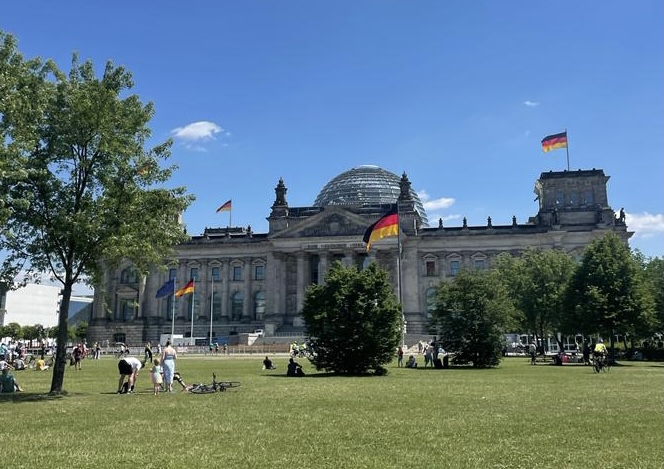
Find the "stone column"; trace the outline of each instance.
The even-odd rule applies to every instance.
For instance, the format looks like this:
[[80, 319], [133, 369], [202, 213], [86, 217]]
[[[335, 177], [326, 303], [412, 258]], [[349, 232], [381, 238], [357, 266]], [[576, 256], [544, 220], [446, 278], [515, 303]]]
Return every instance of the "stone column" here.
[[253, 275], [252, 268], [253, 267], [251, 258], [245, 258], [244, 279], [243, 277], [244, 287], [244, 298], [242, 318], [242, 322], [245, 323], [251, 322], [254, 318], [253, 309], [252, 286]]
[[298, 252], [296, 255], [297, 261], [297, 312], [301, 311], [304, 301], [304, 295], [307, 284], [306, 279], [306, 253], [302, 252]]
[[228, 324], [230, 321], [230, 299], [229, 295], [230, 295], [229, 289], [230, 285], [229, 276], [229, 264], [228, 260], [223, 260], [220, 271], [221, 279], [221, 285], [219, 289], [219, 293], [221, 294], [221, 320], [222, 324]]

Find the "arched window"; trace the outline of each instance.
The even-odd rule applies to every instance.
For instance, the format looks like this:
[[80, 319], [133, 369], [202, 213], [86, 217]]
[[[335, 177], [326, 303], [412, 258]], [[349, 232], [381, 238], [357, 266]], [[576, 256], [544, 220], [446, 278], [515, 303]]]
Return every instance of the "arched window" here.
[[126, 341], [126, 337], [125, 333], [115, 333], [114, 335], [113, 333], [113, 338], [114, 342], [119, 343], [125, 343]]
[[120, 279], [120, 283], [125, 284], [134, 284], [138, 283], [139, 277], [138, 272], [134, 266], [131, 266], [126, 268], [121, 271]]
[[231, 300], [231, 321], [240, 321], [242, 317], [243, 308], [244, 304], [244, 297], [243, 292], [237, 291], [232, 295]]
[[257, 320], [262, 321], [264, 316], [266, 300], [265, 299], [265, 293], [262, 291], [257, 291], [254, 297], [254, 318]]

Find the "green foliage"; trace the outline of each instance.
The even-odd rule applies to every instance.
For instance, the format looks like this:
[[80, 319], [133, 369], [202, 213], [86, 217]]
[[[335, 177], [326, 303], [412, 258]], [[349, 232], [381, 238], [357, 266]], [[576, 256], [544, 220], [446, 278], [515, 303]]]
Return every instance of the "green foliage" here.
[[597, 333], [604, 337], [614, 338], [614, 334], [641, 334], [645, 331], [652, 330], [654, 323], [654, 306], [636, 260], [632, 255], [626, 243], [614, 233], [610, 233], [603, 237], [594, 241], [587, 247], [581, 264], [571, 278], [565, 299], [566, 304], [563, 330], [572, 332], [572, 328], [576, 328], [576, 332], [591, 334]]
[[522, 315], [521, 330], [536, 332], [541, 337], [558, 332], [564, 305], [563, 301], [567, 284], [575, 269], [574, 259], [564, 252], [556, 250], [526, 249], [519, 257], [513, 257], [508, 254], [501, 254], [496, 261], [496, 268], [499, 273], [500, 277], [507, 287], [516, 307]]
[[0, 337], [9, 337], [13, 340], [16, 340], [22, 337], [22, 327], [17, 323], [12, 322], [7, 324], [0, 329]]
[[645, 281], [649, 291], [651, 292], [655, 306], [656, 317], [659, 323], [660, 331], [664, 321], [664, 259], [657, 257], [648, 260], [644, 266]]
[[508, 298], [506, 289], [500, 281], [496, 271], [487, 272], [481, 271], [462, 271], [450, 282], [440, 283], [437, 293], [437, 303], [433, 322], [438, 327], [441, 342], [446, 350], [454, 353], [452, 361], [456, 364], [472, 363], [473, 367], [482, 368], [497, 366], [500, 362], [504, 340], [503, 334], [513, 312], [513, 306]]
[[401, 336], [402, 315], [399, 303], [392, 289], [386, 272], [373, 263], [367, 268], [361, 271], [354, 267], [345, 267], [339, 262], [335, 262], [329, 271], [324, 284], [311, 286], [307, 291], [303, 308], [301, 313], [312, 341], [313, 356], [312, 361], [316, 369], [350, 375], [360, 375], [372, 370], [380, 372], [383, 366], [392, 360]]
[[177, 219], [193, 199], [182, 187], [172, 189], [164, 187], [176, 167], [161, 167], [170, 155], [171, 140], [145, 149], [151, 133], [147, 125], [154, 113], [152, 104], [142, 104], [138, 96], [129, 94], [133, 83], [129, 72], [108, 62], [101, 78], [97, 78], [91, 61], [80, 63], [74, 54], [69, 74], [62, 73], [54, 63], [34, 59], [26, 62], [16, 50], [16, 40], [0, 32], [0, 74], [2, 78], [0, 108], [0, 204], [5, 221], [0, 232], [0, 245], [7, 253], [5, 268], [13, 272], [25, 268], [49, 273], [63, 285], [59, 317], [58, 355], [53, 382], [53, 392], [61, 391], [65, 366], [64, 347], [68, 309], [73, 285], [81, 279], [99, 285], [105, 267], [112, 267], [128, 257], [142, 273], [165, 263], [175, 245], [188, 239]]
[[88, 323], [84, 321], [83, 321], [76, 326], [75, 331], [75, 335], [76, 339], [82, 341], [86, 339], [87, 335], [88, 327]]

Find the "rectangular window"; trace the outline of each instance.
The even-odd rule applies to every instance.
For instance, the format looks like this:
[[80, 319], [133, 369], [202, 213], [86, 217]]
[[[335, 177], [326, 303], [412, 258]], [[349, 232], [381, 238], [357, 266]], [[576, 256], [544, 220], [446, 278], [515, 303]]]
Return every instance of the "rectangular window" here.
[[563, 205], [564, 203], [564, 193], [561, 191], [556, 191], [555, 198], [555, 204], [558, 205]]
[[243, 277], [242, 266], [233, 266], [232, 273], [232, 280], [235, 281], [242, 281]]
[[486, 264], [484, 259], [478, 259], [474, 260], [474, 266], [476, 270], [483, 270], [486, 268]]
[[451, 276], [455, 276], [459, 273], [460, 269], [460, 261], [456, 260], [452, 260], [451, 262], [450, 260], [450, 274]]
[[435, 276], [436, 274], [436, 262], [432, 260], [428, 260], [425, 264], [425, 275], [428, 276]]
[[578, 206], [578, 193], [575, 191], [571, 191], [570, 194], [569, 200], [569, 204], [574, 207], [577, 206]]
[[199, 269], [197, 268], [191, 268], [190, 271], [190, 279], [192, 279], [196, 281], [198, 281]]
[[586, 205], [593, 205], [594, 203], [593, 191], [591, 190], [585, 190], [583, 194], [583, 203]]
[[169, 280], [175, 279], [177, 276], [177, 269], [173, 268], [172, 268], [170, 269], [169, 270], [169, 277], [168, 275]]
[[319, 264], [320, 260], [318, 255], [312, 255], [310, 258], [310, 284], [318, 285], [319, 269]]
[[263, 265], [256, 265], [254, 271], [254, 280], [261, 281], [265, 279], [265, 266]]
[[214, 282], [218, 282], [221, 280], [220, 273], [220, 267], [212, 267], [211, 272], [211, 277]]

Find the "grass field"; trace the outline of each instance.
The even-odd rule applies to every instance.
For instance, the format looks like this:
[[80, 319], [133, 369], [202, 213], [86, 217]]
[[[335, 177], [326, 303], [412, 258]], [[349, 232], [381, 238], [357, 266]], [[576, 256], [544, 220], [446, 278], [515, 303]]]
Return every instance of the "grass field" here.
[[664, 468], [664, 366], [660, 363], [628, 363], [596, 375], [589, 366], [529, 366], [527, 358], [507, 358], [498, 369], [402, 369], [390, 364], [387, 377], [345, 378], [318, 374], [304, 361], [306, 378], [285, 378], [286, 357], [275, 357], [276, 371], [261, 371], [261, 356], [248, 357], [180, 357], [177, 365], [187, 382], [210, 382], [213, 371], [222, 379], [241, 381], [242, 386], [223, 393], [200, 395], [180, 392], [153, 396], [148, 371], [141, 371], [135, 395], [115, 395], [118, 377], [115, 359], [84, 360], [82, 371], [66, 370], [65, 379], [66, 396], [48, 397], [52, 372], [14, 372], [25, 392], [12, 396], [0, 396], [2, 462], [6, 468], [269, 468], [585, 468]]

